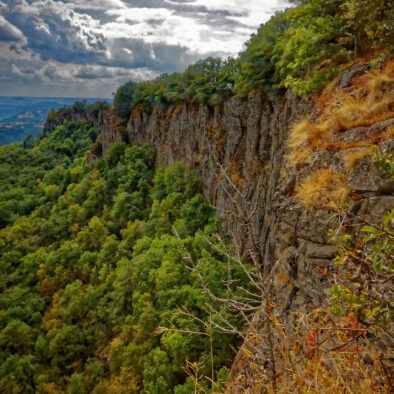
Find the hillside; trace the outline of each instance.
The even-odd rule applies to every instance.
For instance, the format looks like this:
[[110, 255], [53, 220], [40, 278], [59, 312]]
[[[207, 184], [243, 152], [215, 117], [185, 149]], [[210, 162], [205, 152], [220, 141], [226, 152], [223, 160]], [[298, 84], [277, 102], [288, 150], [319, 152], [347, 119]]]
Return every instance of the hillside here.
[[[46, 119], [51, 109], [58, 110], [63, 106], [72, 105], [79, 99], [73, 98], [51, 98], [15, 97], [0, 96], [0, 145], [7, 145], [16, 142], [22, 142], [29, 135], [36, 137], [41, 133]], [[84, 100], [89, 104], [97, 102], [97, 99]], [[106, 100], [108, 103], [112, 100]]]
[[394, 379], [393, 329], [394, 191], [394, 65], [391, 39], [393, 10], [385, 1], [300, 0], [290, 9], [277, 15], [260, 28], [237, 59], [204, 59], [187, 68], [183, 74], [165, 74], [155, 80], [139, 83], [129, 82], [118, 88], [112, 109], [105, 102], [88, 105], [80, 102], [49, 113], [41, 136], [0, 148], [0, 349], [0, 391], [8, 393], [296, 393], [391, 392]]

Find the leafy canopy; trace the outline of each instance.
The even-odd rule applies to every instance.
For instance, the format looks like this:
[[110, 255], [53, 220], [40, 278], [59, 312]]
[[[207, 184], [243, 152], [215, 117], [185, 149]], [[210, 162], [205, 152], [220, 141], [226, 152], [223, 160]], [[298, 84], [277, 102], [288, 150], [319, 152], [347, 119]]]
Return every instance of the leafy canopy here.
[[[210, 355], [210, 341], [207, 335], [191, 335], [190, 332], [205, 332], [207, 328], [199, 322], [219, 318], [210, 308], [231, 319], [235, 326], [241, 327], [240, 317], [229, 315], [205, 293], [196, 273], [191, 270], [185, 258], [185, 249], [198, 260], [205, 279], [217, 296], [225, 296], [223, 281], [227, 279], [227, 261], [206, 241], [217, 242], [212, 235], [221, 228], [213, 211], [201, 192], [201, 182], [195, 173], [181, 163], [155, 171], [155, 150], [148, 146], [128, 146], [113, 143], [106, 158], [99, 159], [92, 165], [83, 165], [85, 153], [99, 129], [75, 122], [68, 122], [36, 141], [34, 148], [24, 148], [22, 143], [0, 148], [0, 171], [5, 175], [2, 179], [3, 206], [1, 210], [0, 253], [0, 391], [18, 393], [53, 392], [84, 393], [126, 393], [142, 391], [156, 393], [187, 392], [192, 383], [184, 371], [186, 360], [203, 364], [202, 375], [211, 377], [212, 360], [216, 391], [223, 382], [234, 355], [231, 345], [237, 347], [237, 339], [219, 332], [211, 332], [213, 359]], [[238, 271], [236, 284], [246, 283], [245, 275]], [[172, 329], [159, 335], [155, 332], [160, 326]], [[211, 384], [205, 379], [206, 391], [211, 390]], [[179, 313], [180, 307], [190, 315]]]
[[178, 105], [182, 103], [197, 103], [215, 106], [221, 104], [234, 94], [246, 95], [253, 90], [262, 90], [265, 94], [278, 95], [288, 88], [300, 96], [318, 92], [337, 75], [342, 65], [353, 58], [376, 51], [374, 64], [378, 65], [384, 59], [393, 55], [392, 37], [394, 29], [394, 10], [389, 0], [293, 0], [293, 7], [276, 14], [266, 23], [262, 25], [246, 44], [246, 48], [237, 59], [229, 58], [225, 60], [210, 57], [190, 66], [182, 73], [164, 74], [154, 80], [140, 83], [129, 82], [119, 88], [115, 95], [115, 113], [126, 123], [133, 109], [150, 113], [155, 106]]

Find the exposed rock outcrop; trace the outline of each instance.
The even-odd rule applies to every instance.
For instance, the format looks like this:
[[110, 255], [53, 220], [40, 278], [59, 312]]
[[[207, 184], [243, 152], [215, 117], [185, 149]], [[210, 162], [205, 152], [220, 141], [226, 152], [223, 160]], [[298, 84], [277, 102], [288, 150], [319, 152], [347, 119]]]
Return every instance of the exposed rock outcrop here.
[[69, 120], [79, 122], [83, 121], [88, 123], [89, 125], [94, 126], [100, 127], [107, 123], [109, 112], [109, 105], [107, 106], [103, 106], [91, 111], [87, 110], [79, 111], [74, 111], [70, 108], [64, 111], [63, 112], [61, 108], [59, 111], [54, 111], [52, 110], [45, 123], [43, 129], [44, 133], [52, 132], [56, 127], [63, 124], [64, 121]]

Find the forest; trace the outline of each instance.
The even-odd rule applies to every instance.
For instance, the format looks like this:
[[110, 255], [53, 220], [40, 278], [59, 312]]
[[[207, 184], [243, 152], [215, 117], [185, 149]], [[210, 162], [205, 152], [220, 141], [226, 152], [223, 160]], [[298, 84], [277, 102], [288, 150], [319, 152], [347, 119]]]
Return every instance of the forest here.
[[[0, 393], [124, 393], [179, 394], [224, 392], [235, 357], [243, 342], [260, 345], [245, 323], [257, 310], [266, 294], [253, 255], [243, 258], [227, 235], [215, 209], [203, 194], [203, 183], [195, 171], [180, 162], [157, 169], [155, 148], [145, 145], [115, 143], [110, 146], [108, 154], [89, 163], [85, 160], [92, 145], [100, 152], [102, 128], [66, 119], [60, 126], [35, 138], [30, 136], [23, 142], [0, 147]], [[164, 74], [152, 81], [129, 82], [118, 88], [114, 98], [114, 111], [124, 129], [132, 111], [137, 110], [150, 114], [155, 108], [181, 104], [219, 106], [235, 95], [244, 97], [255, 90], [270, 98], [279, 98], [287, 91], [298, 97], [318, 93], [337, 76], [342, 67], [363, 55], [371, 70], [377, 70], [393, 56], [392, 38], [394, 14], [389, 0], [293, 0], [293, 7], [274, 16], [253, 35], [238, 58], [219, 59], [211, 57], [188, 67], [184, 73]], [[346, 226], [330, 231], [331, 242], [337, 249], [336, 263], [348, 280], [326, 289], [332, 300], [329, 313], [339, 320], [322, 329], [339, 331], [336, 347], [341, 350], [349, 343], [353, 345], [368, 330], [388, 330], [394, 320], [392, 301], [393, 212], [387, 211], [378, 224], [361, 223], [358, 239]], [[334, 118], [334, 109], [313, 122], [303, 120], [290, 131], [290, 159], [296, 167], [306, 166], [322, 135], [346, 130]], [[318, 364], [326, 381], [329, 369], [320, 355], [319, 329], [307, 327], [307, 337], [295, 341], [285, 338], [288, 367], [310, 371]], [[326, 169], [305, 179], [293, 194], [318, 210], [332, 191], [332, 170]], [[370, 155], [377, 172], [393, 179], [393, 157], [374, 146], [359, 156], [354, 155], [352, 164]], [[108, 107], [108, 103], [78, 103], [50, 113], [47, 119], [55, 122], [69, 111], [74, 113], [95, 112]], [[351, 361], [357, 386], [369, 373], [353, 356], [353, 352], [340, 354], [343, 369]], [[373, 364], [374, 378], [380, 388], [391, 386], [384, 362]], [[287, 330], [270, 311], [275, 308], [267, 301], [267, 319], [283, 333]], [[392, 100], [389, 95], [378, 101], [380, 113], [392, 111]], [[290, 392], [306, 382], [302, 374], [295, 374]], [[369, 119], [351, 118], [351, 125], [362, 126]], [[373, 86], [378, 90], [389, 83], [388, 77]], [[300, 343], [303, 339], [307, 354], [300, 358]], [[385, 293], [376, 295], [374, 283], [381, 285]], [[335, 109], [339, 112], [349, 102], [341, 102]], [[326, 141], [327, 152], [335, 148]], [[276, 384], [285, 379], [274, 377]], [[223, 330], [223, 321], [231, 330]]]
[[[189, 393], [192, 382], [184, 372], [185, 360], [204, 364], [202, 373], [213, 378], [218, 390], [225, 380], [234, 355], [236, 339], [223, 333], [210, 331], [200, 323], [215, 313], [230, 313], [210, 301], [197, 276], [184, 261], [185, 249], [200, 261], [200, 273], [219, 297], [226, 288], [220, 288], [227, 274], [227, 263], [222, 254], [212, 246], [217, 241], [214, 234], [221, 228], [215, 213], [201, 193], [201, 182], [195, 173], [180, 163], [155, 172], [155, 151], [150, 146], [129, 146], [113, 144], [107, 158], [98, 160], [92, 165], [83, 165], [87, 146], [95, 141], [99, 129], [86, 124], [68, 121], [48, 135], [30, 144], [17, 144], [0, 148], [0, 165], [2, 172], [2, 195], [0, 243], [1, 266], [0, 391], [9, 393], [52, 392], [82, 393], [86, 392], [127, 393], [139, 391]], [[240, 318], [228, 315], [236, 325], [241, 325]], [[156, 332], [160, 326], [169, 330], [160, 335]], [[239, 272], [239, 280], [246, 282], [244, 273]], [[215, 344], [210, 356], [210, 343]]]

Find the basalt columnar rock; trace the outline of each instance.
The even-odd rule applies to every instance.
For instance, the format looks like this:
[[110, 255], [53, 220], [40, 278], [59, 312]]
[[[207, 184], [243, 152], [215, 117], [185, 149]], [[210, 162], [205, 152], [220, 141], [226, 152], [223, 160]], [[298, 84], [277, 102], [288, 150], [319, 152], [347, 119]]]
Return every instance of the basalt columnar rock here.
[[[312, 150], [310, 159], [300, 167], [291, 165], [288, 158], [287, 138], [293, 123], [307, 114], [311, 119], [319, 117], [321, 111], [313, 98], [300, 99], [289, 92], [282, 98], [268, 98], [256, 93], [250, 93], [248, 97], [234, 97], [220, 107], [186, 104], [164, 108], [155, 108], [150, 115], [135, 110], [131, 115], [126, 130], [122, 132], [114, 116], [110, 119], [100, 137], [104, 155], [111, 143], [122, 141], [153, 145], [157, 150], [157, 166], [166, 166], [181, 160], [196, 169], [203, 180], [207, 197], [217, 209], [218, 214], [224, 221], [227, 233], [232, 235], [243, 252], [256, 245], [261, 255], [261, 269], [267, 279], [272, 303], [276, 311], [285, 321], [289, 312], [327, 304], [328, 278], [322, 272], [333, 270], [335, 266], [332, 261], [337, 249], [328, 240], [328, 231], [336, 225], [335, 216], [330, 208], [308, 209], [296, 198], [295, 189], [307, 176], [318, 169], [332, 169], [333, 173], [344, 173], [347, 178], [347, 186], [353, 200], [353, 211], [366, 217], [379, 218], [386, 211], [394, 207], [393, 182], [377, 173], [369, 157], [360, 157], [351, 169], [344, 170], [347, 154], [360, 146], [347, 143], [366, 140], [368, 135], [375, 136], [372, 142], [377, 144], [385, 152], [393, 151], [393, 119], [378, 120], [362, 127], [340, 130], [334, 134], [330, 143]], [[233, 390], [239, 392], [250, 389], [253, 358], [244, 357], [241, 352], [234, 362], [230, 379], [238, 383]], [[340, 78], [335, 91], [349, 92], [352, 78], [360, 77], [366, 71], [366, 67], [357, 66], [354, 70], [347, 70]], [[269, 370], [270, 356], [267, 352], [266, 361], [255, 355]], [[260, 325], [264, 331], [264, 316]], [[384, 131], [385, 138], [379, 138]]]

